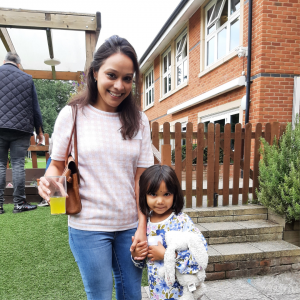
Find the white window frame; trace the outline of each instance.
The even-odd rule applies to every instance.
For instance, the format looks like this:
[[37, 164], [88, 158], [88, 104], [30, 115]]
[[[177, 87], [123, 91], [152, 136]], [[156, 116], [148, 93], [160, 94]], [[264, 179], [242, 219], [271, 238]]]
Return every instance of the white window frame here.
[[[230, 15], [231, 7], [231, 0], [222, 0], [221, 6], [217, 16], [212, 20], [214, 13], [215, 8], [218, 0], [213, 0], [208, 3], [204, 10], [205, 32], [205, 68], [207, 68], [223, 58], [230, 53], [234, 51], [236, 47], [230, 50], [230, 27], [232, 22], [239, 18], [240, 24], [239, 28], [241, 31], [241, 19], [240, 14], [241, 12], [242, 0], [240, 0], [240, 8], [236, 11]], [[222, 26], [218, 28], [214, 31], [208, 35], [208, 29], [213, 24], [217, 25], [220, 19], [222, 11], [224, 7], [226, 1], [228, 1], [228, 20]], [[218, 58], [218, 34], [226, 27], [226, 51], [223, 56]], [[214, 59], [212, 63], [208, 65], [208, 53], [207, 49], [208, 42], [213, 39], [215, 39], [214, 48]], [[207, 23], [207, 13], [209, 9], [214, 6], [214, 8], [211, 14], [210, 19]], [[241, 42], [239, 38], [239, 46]]]
[[[163, 78], [162, 87], [163, 95], [165, 95], [171, 91], [172, 89], [172, 62], [171, 47], [170, 47], [163, 53], [162, 58], [162, 70]], [[164, 72], [165, 68], [165, 64], [164, 66], [165, 61], [165, 57], [167, 57], [167, 70], [168, 71]], [[167, 78], [167, 91], [165, 91], [165, 78]], [[169, 78], [171, 79], [171, 82], [169, 83], [168, 77]]]
[[[187, 27], [179, 36], [176, 40], [175, 43], [175, 52], [176, 50], [175, 59], [175, 77], [176, 87], [181, 85], [188, 80], [188, 55], [187, 42], [188, 38], [187, 31]], [[181, 82], [179, 84], [178, 81], [178, 67], [179, 67], [182, 66]], [[185, 62], [187, 64], [187, 68], [186, 69], [187, 75], [185, 79], [184, 80], [183, 74], [184, 70], [184, 66]], [[186, 55], [185, 57], [178, 60], [178, 58], [181, 54], [182, 57], [184, 47], [186, 47]], [[180, 50], [178, 53], [177, 45], [180, 41], [181, 42], [180, 47], [179, 45]], [[183, 39], [184, 37], [185, 35], [185, 39]]]
[[236, 114], [240, 114], [240, 109], [238, 108], [237, 108], [223, 112], [218, 113], [207, 116], [201, 117], [201, 123], [203, 123], [208, 122], [213, 123], [216, 121], [223, 119], [225, 119], [225, 124], [230, 123], [230, 118], [231, 116]]
[[[152, 66], [145, 74], [144, 85], [145, 96], [144, 97], [144, 109], [145, 109], [154, 105], [154, 70]], [[149, 101], [150, 99], [150, 94], [151, 96], [151, 101]]]

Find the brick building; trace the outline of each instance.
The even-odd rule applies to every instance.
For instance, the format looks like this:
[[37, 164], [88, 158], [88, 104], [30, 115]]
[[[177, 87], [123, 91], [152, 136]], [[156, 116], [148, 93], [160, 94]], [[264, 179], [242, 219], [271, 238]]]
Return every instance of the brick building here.
[[[192, 122], [195, 130], [198, 122], [216, 122], [221, 124], [221, 131], [224, 123], [245, 123], [246, 88], [247, 74], [247, 56], [239, 57], [238, 53], [243, 55], [248, 49], [248, 22], [249, 0], [182, 0], [140, 60], [142, 77], [141, 106], [151, 122], [157, 121], [161, 127], [164, 122], [171, 122], [171, 131], [176, 122], [181, 122], [183, 132], [187, 122]], [[276, 1], [254, 0], [252, 7], [252, 38], [249, 117], [249, 121], [254, 125], [259, 122], [263, 123], [276, 121], [283, 122], [291, 121], [296, 112], [299, 112], [300, 82], [300, 0], [280, 0]]]

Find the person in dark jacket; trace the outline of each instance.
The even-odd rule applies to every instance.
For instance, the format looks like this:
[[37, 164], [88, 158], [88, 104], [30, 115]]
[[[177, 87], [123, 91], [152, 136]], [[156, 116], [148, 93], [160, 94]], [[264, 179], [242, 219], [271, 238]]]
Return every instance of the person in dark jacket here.
[[6, 170], [9, 148], [11, 157], [13, 184], [14, 191], [13, 196], [14, 208], [13, 213], [17, 213], [36, 209], [37, 206], [26, 202], [25, 187], [25, 171], [24, 167], [27, 150], [30, 144], [30, 139], [34, 129], [35, 128], [40, 144], [43, 140], [43, 131], [42, 118], [35, 87], [31, 76], [25, 73], [19, 69], [21, 61], [19, 56], [15, 53], [8, 52], [5, 58], [4, 63], [0, 68], [0, 214], [4, 213], [3, 207], [4, 199], [4, 193], [6, 181]]

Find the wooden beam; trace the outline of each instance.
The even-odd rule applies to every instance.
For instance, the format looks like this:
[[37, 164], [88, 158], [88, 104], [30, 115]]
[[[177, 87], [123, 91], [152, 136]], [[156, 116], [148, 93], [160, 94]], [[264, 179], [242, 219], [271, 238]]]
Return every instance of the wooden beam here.
[[91, 62], [93, 61], [93, 57], [96, 45], [96, 32], [90, 31], [86, 31], [85, 35], [86, 37], [86, 61], [84, 71], [85, 69], [85, 74], [87, 74], [87, 71], [90, 66]]
[[[32, 76], [34, 80], [35, 79], [53, 79], [53, 76], [52, 71], [33, 70], [22, 70], [26, 73]], [[81, 71], [77, 72], [70, 72], [56, 71], [56, 80], [69, 80], [78, 81], [78, 78], [80, 78]]]
[[[47, 28], [46, 31], [47, 41], [48, 45], [49, 53], [50, 58], [53, 59], [54, 57], [53, 43], [52, 38], [52, 32], [50, 28]], [[55, 80], [56, 80], [56, 73], [55, 66], [51, 66], [52, 72], [52, 79]]]
[[96, 32], [96, 46], [97, 44], [100, 33], [102, 24], [101, 26], [101, 14], [100, 12], [96, 12], [96, 25], [97, 23]]
[[0, 27], [16, 28], [35, 29], [47, 29], [45, 28], [57, 29], [72, 30], [85, 31], [87, 30], [96, 31], [97, 27], [96, 14], [91, 14], [64, 12], [43, 11], [31, 10], [18, 9], [6, 8], [0, 7]]
[[[16, 52], [16, 51], [13, 44], [9, 34], [6, 28], [0, 28], [0, 39], [1, 39], [4, 46], [7, 52]], [[21, 63], [20, 65], [20, 69], [23, 69], [23, 67]]]

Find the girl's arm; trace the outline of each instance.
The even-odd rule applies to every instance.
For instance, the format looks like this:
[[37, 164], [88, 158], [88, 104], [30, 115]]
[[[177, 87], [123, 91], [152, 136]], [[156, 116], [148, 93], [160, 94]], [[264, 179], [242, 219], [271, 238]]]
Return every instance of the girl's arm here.
[[[134, 237], [134, 240], [130, 248], [131, 253], [135, 249], [138, 242], [148, 241], [147, 240], [146, 233], [147, 221], [147, 217], [140, 211], [139, 204], [139, 181], [141, 174], [147, 169], [145, 168], [140, 168], [138, 167], [136, 172], [135, 179], [135, 194], [137, 207], [138, 217], [138, 227]], [[144, 257], [138, 257], [137, 259], [141, 260], [145, 258], [146, 256]]]
[[[63, 161], [51, 160], [51, 161], [50, 165], [45, 174], [45, 176], [59, 176], [63, 173], [65, 166], [65, 162]], [[49, 196], [47, 192], [48, 190], [47, 186], [49, 186], [49, 184], [45, 177], [41, 177], [40, 180], [38, 188], [39, 194], [41, 197], [47, 201], [51, 200], [50, 199]]]

